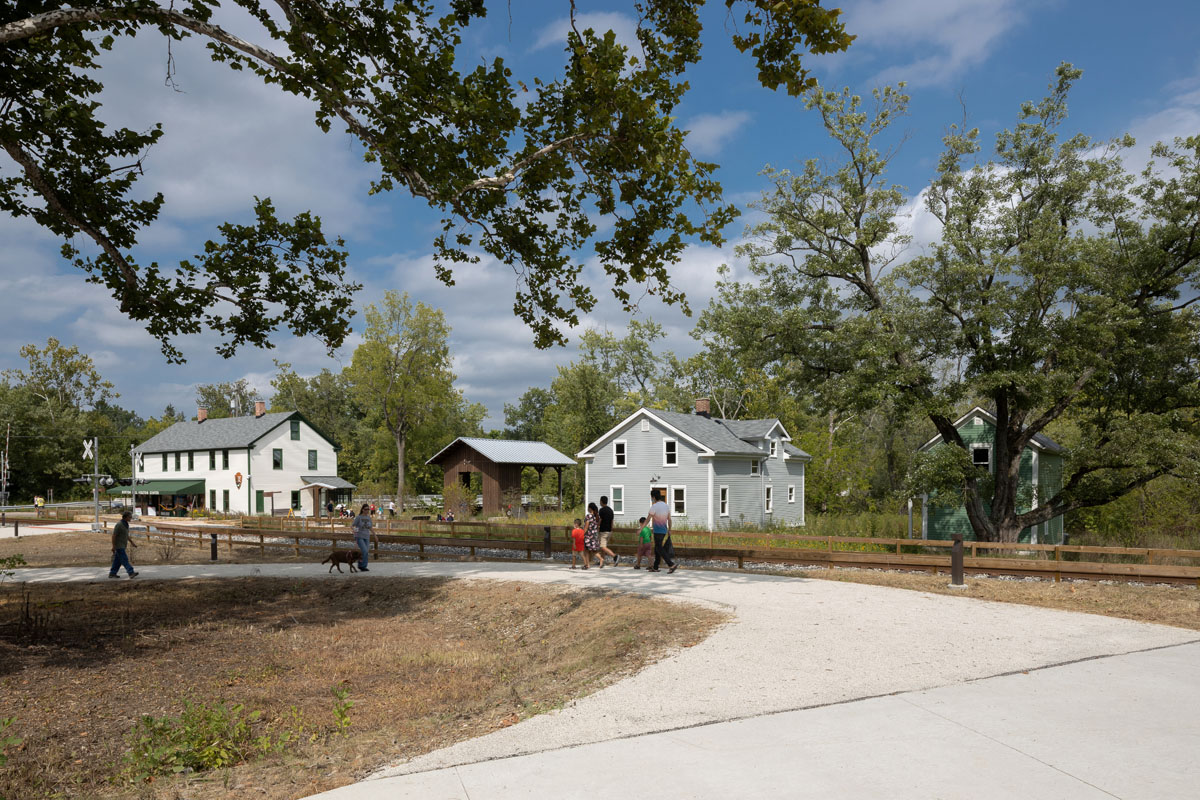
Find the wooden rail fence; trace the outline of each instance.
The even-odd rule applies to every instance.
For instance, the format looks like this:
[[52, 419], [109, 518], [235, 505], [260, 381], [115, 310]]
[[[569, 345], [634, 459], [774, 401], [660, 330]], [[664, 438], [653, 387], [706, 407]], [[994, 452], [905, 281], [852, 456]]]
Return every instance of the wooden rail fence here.
[[[747, 563], [895, 569], [949, 574], [951, 541], [823, 536], [729, 531], [679, 531], [672, 534], [678, 558], [730, 562], [743, 569]], [[1063, 579], [1118, 580], [1200, 585], [1200, 550], [967, 542], [964, 566], [969, 573]], [[478, 549], [509, 550], [529, 561], [543, 552], [546, 527], [506, 523], [462, 522], [448, 523], [386, 519], [378, 523], [374, 557], [458, 559], [475, 558]], [[257, 547], [264, 556], [267, 548], [286, 548], [298, 556], [303, 552], [326, 552], [340, 543], [348, 549], [354, 546], [348, 520], [312, 521], [289, 520], [277, 528], [278, 520], [268, 518], [266, 527], [251, 525], [248, 517], [239, 527], [183, 525], [146, 520], [159, 531], [150, 538], [209, 546], [213, 532], [229, 552], [235, 547]], [[619, 528], [610, 539], [610, 548], [627, 557], [636, 553], [636, 530]], [[570, 552], [567, 528], [551, 525], [551, 551]], [[427, 550], [433, 546], [464, 549], [468, 555], [455, 555]], [[416, 550], [379, 549], [378, 543], [411, 545]]]

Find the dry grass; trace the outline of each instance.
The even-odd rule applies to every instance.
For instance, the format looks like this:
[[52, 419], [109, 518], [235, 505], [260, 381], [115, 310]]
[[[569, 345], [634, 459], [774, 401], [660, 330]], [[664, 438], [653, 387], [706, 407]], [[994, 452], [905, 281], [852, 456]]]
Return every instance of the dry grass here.
[[[379, 578], [369, 581], [257, 579], [69, 585], [0, 586], [0, 717], [17, 717], [9, 733], [24, 739], [0, 774], [0, 796], [28, 798], [66, 797], [167, 798], [300, 797], [351, 782], [374, 768], [499, 728], [594, 691], [642, 667], [670, 649], [699, 642], [722, 618], [713, 611], [631, 595], [489, 582]], [[132, 784], [124, 775], [128, 733], [141, 715], [178, 715], [184, 699], [209, 703], [239, 703], [263, 713], [256, 731], [297, 732], [300, 741], [286, 752], [226, 770]], [[353, 703], [348, 736], [337, 733], [331, 690], [345, 687]], [[32, 615], [42, 620], [37, 632], [22, 620]]]

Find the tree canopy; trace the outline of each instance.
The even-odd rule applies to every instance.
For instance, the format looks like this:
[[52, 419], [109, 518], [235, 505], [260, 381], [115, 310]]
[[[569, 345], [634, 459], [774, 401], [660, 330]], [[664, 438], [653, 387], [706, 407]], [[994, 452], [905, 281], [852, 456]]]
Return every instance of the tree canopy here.
[[[358, 287], [347, 279], [344, 241], [325, 235], [319, 219], [306, 212], [289, 221], [277, 218], [270, 198], [254, 198], [254, 224], [227, 224], [178, 265], [140, 264], [133, 257], [140, 233], [157, 219], [168, 198], [136, 194], [146, 152], [164, 133], [159, 125], [146, 131], [106, 127], [96, 114], [103, 81], [98, 56], [143, 29], [156, 29], [171, 40], [202, 37], [213, 59], [313, 102], [319, 128], [343, 128], [361, 143], [367, 160], [377, 166], [372, 192], [404, 190], [442, 215], [442, 230], [433, 243], [437, 276], [452, 285], [457, 267], [478, 262], [486, 254], [514, 267], [518, 279], [513, 311], [531, 326], [538, 346], [565, 341], [556, 323], [574, 322], [597, 301], [581, 275], [584, 246], [597, 253], [618, 300], [630, 308], [629, 284], [647, 284], [666, 301], [687, 303], [668, 275], [689, 239], [717, 244], [736, 210], [723, 203], [713, 167], [692, 157], [673, 115], [688, 86], [682, 73], [700, 59], [700, 0], [641, 0], [631, 4], [638, 17], [637, 47], [629, 49], [610, 31], [578, 29], [573, 1], [563, 4], [571, 19], [565, 70], [559, 76], [515, 76], [501, 59], [461, 68], [466, 29], [488, 13], [484, 0], [234, 1], [257, 20], [268, 43], [249, 42], [220, 27], [223, 10], [217, 0], [182, 0], [167, 6], [141, 0], [82, 0], [71, 5], [18, 3], [0, 9], [0, 144], [13, 163], [0, 166], [0, 210], [31, 219], [65, 240], [62, 252], [95, 283], [107, 286], [125, 314], [144, 323], [172, 362], [185, 358], [171, 340], [207, 328], [223, 335], [218, 350], [228, 357], [244, 345], [267, 346], [278, 327], [317, 336], [332, 349], [343, 342], [352, 312], [348, 299]], [[800, 56], [842, 50], [850, 43], [836, 9], [821, 8], [819, 0], [724, 0], [741, 18], [731, 42], [755, 60], [762, 85], [798, 94], [812, 83]]]
[[[812, 90], [805, 101], [820, 114], [843, 159], [829, 170], [814, 158], [800, 172], [768, 171], [773, 184], [760, 205], [770, 219], [749, 231], [753, 241], [744, 248], [758, 282], [726, 285], [710, 315], [746, 347], [758, 348], [773, 371], [820, 397], [827, 408], [870, 409], [886, 401], [926, 416], [946, 445], [933, 468], [920, 471], [927, 484], [963, 501], [979, 539], [1013, 541], [1022, 529], [1076, 509], [1099, 506], [1168, 473], [1191, 474], [1198, 462], [1196, 406], [1200, 399], [1200, 320], [1193, 306], [1200, 294], [1200, 135], [1153, 147], [1154, 160], [1139, 174], [1129, 172], [1121, 157], [1135, 142], [1128, 136], [1101, 143], [1083, 134], [1063, 134], [1069, 89], [1081, 72], [1064, 63], [1044, 99], [1022, 105], [1016, 127], [997, 134], [993, 160], [981, 161], [978, 131], [951, 126], [936, 174], [922, 199], [941, 231], [922, 253], [911, 254], [903, 220], [904, 190], [886, 181], [889, 163], [897, 151], [879, 144], [884, 131], [908, 108], [903, 87], [878, 89], [871, 105], [847, 91]], [[1050, 497], [1022, 497], [1018, 477], [1021, 453], [1036, 433], [1053, 431], [1070, 448], [1061, 491]], [[991, 475], [974, 467], [953, 422], [964, 405], [982, 401], [998, 418]]]

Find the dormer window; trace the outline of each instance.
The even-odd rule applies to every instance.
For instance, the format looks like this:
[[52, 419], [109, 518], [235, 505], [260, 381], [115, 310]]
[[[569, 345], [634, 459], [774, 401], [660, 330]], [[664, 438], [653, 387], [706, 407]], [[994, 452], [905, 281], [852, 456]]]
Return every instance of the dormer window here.
[[769, 456], [774, 459], [777, 455], [777, 440], [772, 439], [769, 443]]

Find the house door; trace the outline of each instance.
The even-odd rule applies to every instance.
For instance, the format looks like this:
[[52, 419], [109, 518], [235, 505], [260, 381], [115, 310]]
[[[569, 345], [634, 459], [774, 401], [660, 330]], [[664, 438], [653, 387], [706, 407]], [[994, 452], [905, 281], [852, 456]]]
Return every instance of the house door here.
[[663, 502], [667, 503], [669, 508], [671, 503], [670, 491], [668, 485], [651, 485], [651, 491], [657, 490], [659, 492], [660, 498]]

